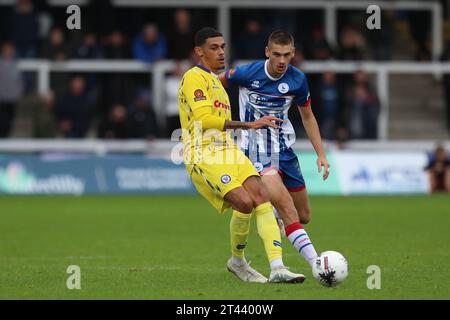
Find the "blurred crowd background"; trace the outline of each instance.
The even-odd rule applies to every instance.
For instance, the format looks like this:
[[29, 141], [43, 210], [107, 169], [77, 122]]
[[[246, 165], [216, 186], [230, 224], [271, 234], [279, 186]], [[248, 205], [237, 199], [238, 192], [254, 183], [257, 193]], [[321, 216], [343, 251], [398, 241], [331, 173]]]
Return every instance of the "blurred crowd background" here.
[[[107, 0], [90, 1], [82, 9], [82, 30], [66, 30], [66, 6], [51, 6], [45, 1], [18, 0], [15, 5], [0, 5], [0, 137], [69, 138], [97, 137], [107, 139], [168, 138], [174, 129], [179, 128], [177, 98], [178, 83], [185, 70], [180, 62], [188, 60], [192, 66], [196, 63], [193, 53], [193, 37], [196, 30], [204, 26], [217, 27], [217, 13], [215, 9], [195, 8], [159, 8], [117, 7]], [[367, 16], [365, 12], [339, 10], [337, 28], [338, 44], [333, 46], [327, 42], [324, 30], [324, 10], [260, 9], [256, 10], [232, 9], [231, 38], [227, 40], [232, 63], [243, 60], [263, 59], [268, 35], [275, 29], [286, 29], [295, 35], [297, 52], [292, 64], [301, 68], [303, 61], [430, 61], [432, 57], [430, 50], [431, 12], [382, 10], [382, 30], [368, 30], [363, 22]], [[330, 140], [377, 139], [380, 105], [372, 76], [360, 70], [354, 73], [338, 74], [331, 71], [320, 74], [308, 74], [314, 111], [324, 138]], [[125, 73], [51, 73], [51, 91], [37, 93], [37, 74], [18, 71], [17, 62], [27, 59], [46, 59], [59, 62], [74, 59], [131, 59], [151, 64], [166, 59], [179, 61], [175, 70], [165, 78], [165, 92], [152, 93], [148, 75]], [[439, 119], [450, 133], [450, 75], [440, 80], [430, 80], [429, 86], [439, 86], [443, 106]], [[162, 129], [156, 120], [152, 99], [154, 94], [165, 94], [167, 125]], [[300, 138], [304, 135], [298, 111], [291, 107], [293, 122]], [[230, 96], [236, 118], [238, 110], [237, 90], [230, 90]], [[450, 60], [450, 47], [441, 56], [442, 61]], [[447, 1], [442, 1], [444, 17], [447, 20]], [[26, 117], [21, 117], [21, 110], [27, 110]]]

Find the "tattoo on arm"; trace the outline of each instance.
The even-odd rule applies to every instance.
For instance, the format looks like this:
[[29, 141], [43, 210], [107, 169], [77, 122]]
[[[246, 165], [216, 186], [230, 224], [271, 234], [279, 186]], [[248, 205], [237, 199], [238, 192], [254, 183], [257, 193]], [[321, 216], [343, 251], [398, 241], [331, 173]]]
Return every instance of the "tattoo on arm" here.
[[235, 121], [230, 121], [226, 120], [224, 125], [224, 129], [237, 129], [241, 128], [244, 129], [248, 129], [249, 127], [248, 123], [247, 122]]

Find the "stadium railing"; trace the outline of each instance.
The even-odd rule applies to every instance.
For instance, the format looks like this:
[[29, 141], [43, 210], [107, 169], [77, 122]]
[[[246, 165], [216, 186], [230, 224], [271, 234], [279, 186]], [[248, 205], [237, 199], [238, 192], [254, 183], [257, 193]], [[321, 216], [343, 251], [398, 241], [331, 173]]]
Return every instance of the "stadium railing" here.
[[[38, 92], [47, 92], [50, 88], [50, 72], [68, 72], [129, 73], [148, 73], [151, 78], [151, 91], [162, 93], [153, 95], [153, 107], [157, 116], [158, 123], [164, 128], [166, 120], [164, 98], [164, 81], [166, 74], [173, 70], [176, 64], [169, 60], [148, 64], [132, 60], [73, 60], [65, 62], [53, 62], [46, 60], [21, 60], [18, 65], [21, 71], [38, 72]], [[355, 62], [325, 61], [323, 62], [304, 62], [300, 68], [307, 73], [321, 73], [325, 71], [333, 71], [337, 73], [351, 73], [361, 69], [376, 76], [376, 88], [380, 103], [380, 112], [378, 120], [378, 138], [386, 141], [389, 137], [388, 127], [389, 119], [389, 74], [424, 74], [439, 75], [450, 72], [450, 63], [438, 62], [384, 62], [362, 61]], [[235, 63], [244, 63], [247, 61], [238, 61]], [[190, 62], [184, 61], [186, 67]]]
[[[177, 141], [172, 141], [168, 139], [159, 139], [151, 141], [139, 140], [125, 140], [83, 139], [76, 139], [72, 140], [62, 139], [0, 139], [0, 153], [7, 154], [25, 154], [53, 152], [68, 153], [85, 153], [98, 155], [102, 155], [110, 153], [118, 154], [122, 154], [138, 153], [161, 157], [170, 158], [172, 152], [176, 152], [174, 148], [181, 142]], [[431, 152], [436, 146], [437, 141], [427, 140], [404, 140], [382, 141], [353, 140], [346, 143], [344, 149], [348, 151], [375, 152], [382, 151], [403, 152]], [[305, 139], [299, 140], [293, 145], [294, 150], [299, 151], [312, 151], [311, 143]], [[333, 141], [328, 141], [324, 140], [324, 147], [328, 150], [338, 150], [342, 148]], [[445, 149], [450, 150], [450, 141], [443, 141], [440, 143]]]

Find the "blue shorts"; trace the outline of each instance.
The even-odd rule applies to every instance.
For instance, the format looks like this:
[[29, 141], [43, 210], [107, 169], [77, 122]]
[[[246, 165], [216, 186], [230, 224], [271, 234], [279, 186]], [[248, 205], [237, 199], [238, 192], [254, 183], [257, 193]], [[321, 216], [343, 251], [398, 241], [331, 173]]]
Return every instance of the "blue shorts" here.
[[254, 166], [261, 176], [263, 175], [272, 169], [276, 169], [281, 176], [284, 184], [288, 190], [288, 191], [293, 192], [304, 190], [306, 186], [300, 167], [298, 159], [296, 155], [290, 147], [289, 149], [284, 150], [279, 153], [278, 163], [271, 161], [263, 163], [259, 162], [253, 162]]

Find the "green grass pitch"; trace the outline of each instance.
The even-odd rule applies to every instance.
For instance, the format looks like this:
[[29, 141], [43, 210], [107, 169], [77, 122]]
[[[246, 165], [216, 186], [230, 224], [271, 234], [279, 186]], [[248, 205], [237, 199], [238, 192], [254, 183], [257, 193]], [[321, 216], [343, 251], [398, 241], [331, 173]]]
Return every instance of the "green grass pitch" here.
[[[40, 197], [0, 196], [0, 299], [258, 299], [450, 299], [450, 197], [443, 195], [394, 197], [311, 197], [313, 220], [306, 227], [317, 251], [334, 250], [341, 252], [349, 262], [350, 269], [349, 278], [337, 288], [324, 288], [312, 278], [310, 268], [285, 238], [284, 240], [284, 261], [293, 271], [302, 272], [308, 277], [303, 284], [253, 284], [243, 283], [225, 269], [225, 264], [229, 256], [229, 215], [221, 216], [200, 196], [126, 196]], [[257, 236], [254, 216], [246, 255], [256, 269], [268, 276], [269, 270], [261, 241]], [[81, 270], [81, 290], [69, 290], [66, 286], [68, 265], [78, 265]], [[368, 290], [367, 285], [367, 268], [372, 264], [381, 268], [381, 290]]]

